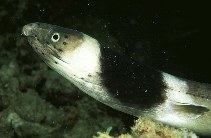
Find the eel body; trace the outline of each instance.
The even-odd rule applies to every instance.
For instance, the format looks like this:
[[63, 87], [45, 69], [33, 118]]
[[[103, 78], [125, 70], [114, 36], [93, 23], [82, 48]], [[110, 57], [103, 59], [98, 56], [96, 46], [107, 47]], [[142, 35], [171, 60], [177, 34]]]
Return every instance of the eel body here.
[[28, 39], [29, 43], [42, 59], [54, 70], [66, 78], [84, 92], [99, 101], [117, 110], [136, 116], [144, 116], [163, 123], [177, 127], [184, 127], [192, 130], [201, 135], [211, 136], [211, 85], [192, 81], [180, 78], [154, 69], [139, 63], [132, 59], [112, 50], [109, 46], [85, 34], [78, 31], [44, 23], [31, 23], [23, 27], [23, 33]]

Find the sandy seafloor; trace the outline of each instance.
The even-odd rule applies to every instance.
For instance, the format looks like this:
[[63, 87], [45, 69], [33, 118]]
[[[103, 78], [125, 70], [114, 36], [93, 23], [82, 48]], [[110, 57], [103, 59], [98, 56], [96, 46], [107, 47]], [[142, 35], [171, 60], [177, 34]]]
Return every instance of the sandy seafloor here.
[[[100, 103], [82, 92], [47, 66], [36, 54], [29, 45], [25, 37], [20, 33], [23, 25], [33, 22], [44, 22], [78, 30], [90, 35], [99, 40], [102, 39], [108, 42], [108, 44], [125, 54], [154, 67], [179, 76], [203, 82], [211, 83], [211, 74], [209, 65], [211, 57], [209, 49], [210, 44], [210, 38], [209, 9], [206, 3], [183, 2], [139, 1], [117, 1], [71, 0], [67, 1], [63, 0], [56, 1], [52, 0], [1, 0], [0, 5], [0, 138], [46, 137], [59, 138], [89, 138], [97, 135], [97, 132], [108, 132], [112, 136], [118, 136], [122, 134], [130, 133], [130, 127], [132, 127], [136, 118], [114, 110]], [[158, 137], [165, 137], [165, 135], [158, 135]], [[135, 138], [140, 136], [133, 135]]]

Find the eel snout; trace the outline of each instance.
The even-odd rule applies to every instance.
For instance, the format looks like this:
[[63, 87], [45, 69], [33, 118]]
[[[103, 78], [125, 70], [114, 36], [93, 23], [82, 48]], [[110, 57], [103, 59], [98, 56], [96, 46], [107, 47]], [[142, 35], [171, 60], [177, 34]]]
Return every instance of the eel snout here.
[[38, 26], [36, 23], [30, 23], [32, 24], [28, 24], [23, 27], [22, 32], [25, 36], [29, 36], [33, 34], [33, 30], [34, 30], [39, 27]]

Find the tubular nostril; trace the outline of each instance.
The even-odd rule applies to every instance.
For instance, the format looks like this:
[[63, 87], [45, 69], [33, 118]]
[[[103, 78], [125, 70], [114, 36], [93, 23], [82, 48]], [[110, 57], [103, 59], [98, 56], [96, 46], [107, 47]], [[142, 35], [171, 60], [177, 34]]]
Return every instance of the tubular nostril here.
[[22, 33], [26, 36], [28, 36], [28, 31], [26, 30], [28, 30], [26, 25], [25, 25], [22, 30]]
[[32, 30], [33, 29], [31, 25], [25, 25], [22, 30], [22, 32], [25, 36], [29, 36], [31, 34]]

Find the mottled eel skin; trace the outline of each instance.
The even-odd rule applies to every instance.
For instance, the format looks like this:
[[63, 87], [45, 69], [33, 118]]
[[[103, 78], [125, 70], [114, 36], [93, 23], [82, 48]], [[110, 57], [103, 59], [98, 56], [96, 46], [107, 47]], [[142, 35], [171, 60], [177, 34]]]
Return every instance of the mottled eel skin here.
[[87, 94], [99, 101], [115, 109], [136, 116], [145, 116], [154, 120], [177, 127], [185, 127], [190, 129], [201, 135], [211, 136], [211, 85], [196, 82], [176, 77], [166, 73], [159, 71], [153, 69], [137, 62], [133, 59], [120, 54], [114, 51], [107, 45], [83, 33], [77, 31], [43, 23], [31, 23], [23, 27], [23, 34], [27, 37], [30, 44], [33, 48], [44, 61], [47, 64], [54, 70], [66, 78]]

